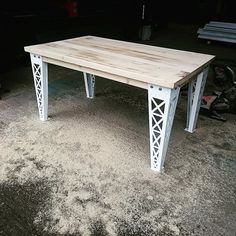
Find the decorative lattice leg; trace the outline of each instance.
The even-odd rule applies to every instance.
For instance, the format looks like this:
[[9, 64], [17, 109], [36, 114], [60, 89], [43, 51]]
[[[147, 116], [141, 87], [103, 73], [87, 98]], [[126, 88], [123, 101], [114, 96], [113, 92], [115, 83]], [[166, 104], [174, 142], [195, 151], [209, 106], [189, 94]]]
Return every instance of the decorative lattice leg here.
[[33, 54], [31, 54], [31, 61], [35, 87], [37, 100], [38, 107], [40, 120], [45, 121], [47, 120], [48, 112], [48, 72], [47, 63], [43, 62], [41, 56]]
[[87, 98], [94, 98], [95, 84], [95, 76], [91, 74], [85, 73], [84, 74], [85, 88], [86, 90]]
[[169, 140], [173, 122], [174, 117], [180, 89], [179, 87], [173, 89], [158, 87], [160, 86], [149, 85], [148, 91], [149, 109], [149, 118], [150, 140], [151, 167], [152, 170], [156, 171], [160, 171], [163, 167], [165, 158], [167, 151]]
[[194, 79], [189, 83], [188, 96], [187, 118], [187, 126], [185, 130], [189, 132], [193, 133], [196, 127], [196, 125], [200, 108], [202, 96], [203, 96], [204, 88], [205, 86], [208, 73], [208, 68], [206, 68], [198, 75], [196, 79]]

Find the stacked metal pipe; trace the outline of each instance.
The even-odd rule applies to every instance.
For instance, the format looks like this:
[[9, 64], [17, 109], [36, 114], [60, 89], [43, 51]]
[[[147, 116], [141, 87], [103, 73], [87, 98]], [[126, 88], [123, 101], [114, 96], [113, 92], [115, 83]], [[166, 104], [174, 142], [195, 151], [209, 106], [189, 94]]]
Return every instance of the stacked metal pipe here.
[[228, 23], [224, 22], [210, 21], [211, 22], [207, 24], [203, 27], [205, 28], [201, 28], [197, 31], [198, 35], [198, 38], [205, 39], [211, 41], [219, 41], [232, 43], [236, 43], [236, 23]]

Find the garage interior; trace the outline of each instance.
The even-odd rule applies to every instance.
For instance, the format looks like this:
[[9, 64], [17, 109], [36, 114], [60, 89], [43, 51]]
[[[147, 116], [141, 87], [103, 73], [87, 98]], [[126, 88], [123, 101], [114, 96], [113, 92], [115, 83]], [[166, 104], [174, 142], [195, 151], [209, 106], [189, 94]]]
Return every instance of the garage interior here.
[[[197, 31], [211, 21], [236, 23], [235, 4], [233, 0], [223, 1], [212, 0], [190, 1], [183, 0], [174, 3], [166, 1], [128, 1], [120, 0], [92, 2], [83, 0], [59, 1], [45, 0], [40, 2], [14, 1], [6, 2], [0, 10], [2, 37], [1, 35], [0, 93], [0, 235], [119, 235], [156, 235], [160, 236], [191, 235], [220, 235], [234, 236], [236, 232], [236, 117], [235, 108], [215, 114], [201, 110], [198, 120], [197, 130], [192, 134], [185, 132], [187, 102], [186, 87], [181, 89], [164, 171], [160, 173], [153, 172], [150, 168], [149, 147], [149, 135], [147, 91], [99, 77], [96, 82], [96, 98], [91, 100], [86, 97], [82, 72], [74, 71], [49, 64], [49, 119], [46, 123], [39, 120], [29, 55], [24, 52], [24, 46], [82, 36], [91, 35], [163, 47], [216, 55], [215, 65], [231, 68], [231, 75], [236, 74], [236, 48], [234, 43], [198, 39]], [[216, 72], [212, 66], [209, 73], [204, 95], [211, 96], [214, 91], [225, 92], [230, 82], [234, 88], [236, 78], [226, 79], [231, 76], [225, 72], [224, 83], [216, 83]], [[145, 6], [145, 16], [142, 20], [143, 6]], [[149, 30], [144, 33], [144, 26]]]

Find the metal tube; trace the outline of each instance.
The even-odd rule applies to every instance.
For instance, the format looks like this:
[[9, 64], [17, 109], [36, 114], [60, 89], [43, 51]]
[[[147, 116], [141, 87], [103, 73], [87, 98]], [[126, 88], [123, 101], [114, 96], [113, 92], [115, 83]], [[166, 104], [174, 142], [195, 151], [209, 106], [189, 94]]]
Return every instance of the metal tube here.
[[217, 37], [206, 35], [201, 35], [201, 33], [198, 37], [198, 38], [210, 40], [221, 41], [223, 42], [236, 43], [236, 39], [231, 39], [225, 38]]
[[223, 32], [232, 33], [236, 34], [236, 29], [220, 28], [222, 27], [211, 26], [210, 24], [206, 24], [203, 29], [206, 30], [212, 31]]
[[210, 21], [210, 25], [213, 26], [221, 27], [225, 28], [236, 29], [236, 23], [232, 23], [222, 22]]
[[207, 35], [217, 37], [226, 38], [235, 39], [236, 41], [236, 34], [234, 34], [223, 32], [218, 32], [210, 31], [202, 29], [199, 29], [198, 32], [200, 35]]

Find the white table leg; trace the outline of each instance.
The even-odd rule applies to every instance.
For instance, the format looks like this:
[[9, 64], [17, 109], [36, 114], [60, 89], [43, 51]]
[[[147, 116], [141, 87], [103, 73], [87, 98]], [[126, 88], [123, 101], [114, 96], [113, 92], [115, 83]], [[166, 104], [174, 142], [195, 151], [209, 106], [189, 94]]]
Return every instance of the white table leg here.
[[47, 120], [48, 114], [48, 68], [47, 63], [43, 62], [41, 56], [34, 54], [30, 54], [34, 81], [35, 88], [37, 100], [38, 107], [40, 120], [45, 121]]
[[160, 87], [159, 86], [149, 85], [148, 89], [149, 111], [149, 118], [150, 140], [150, 145], [151, 165], [151, 169], [155, 171], [160, 171], [163, 167], [168, 146], [171, 131], [174, 117], [180, 89], [179, 87], [172, 89]]
[[196, 125], [200, 108], [202, 98], [204, 89], [205, 86], [208, 73], [208, 68], [205, 68], [197, 77], [197, 78], [190, 81], [188, 91], [188, 98], [187, 117], [187, 126], [185, 130], [191, 133], [193, 133], [196, 127]]
[[83, 74], [84, 74], [85, 89], [86, 89], [87, 98], [94, 98], [95, 84], [95, 76], [91, 74], [89, 74], [84, 72]]

